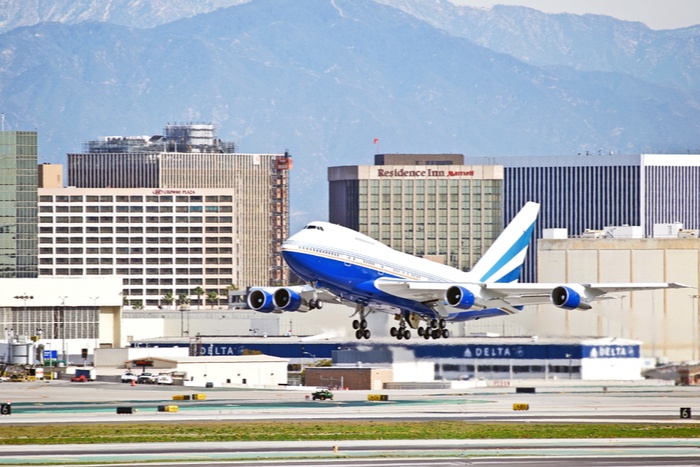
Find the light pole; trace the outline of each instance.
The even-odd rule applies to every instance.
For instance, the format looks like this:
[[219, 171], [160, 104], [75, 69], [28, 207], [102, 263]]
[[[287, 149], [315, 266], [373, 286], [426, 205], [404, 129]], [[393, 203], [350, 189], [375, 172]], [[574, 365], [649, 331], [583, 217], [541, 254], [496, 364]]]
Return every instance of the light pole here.
[[60, 314], [61, 326], [62, 348], [63, 361], [64, 366], [67, 366], [66, 349], [65, 323], [65, 302], [68, 296], [59, 296], [59, 299], [61, 299]]
[[572, 379], [572, 354], [567, 353], [565, 356], [569, 359], [569, 379]]
[[696, 352], [698, 348], [698, 328], [700, 325], [697, 306], [698, 304], [698, 298], [700, 298], [700, 295], [690, 295], [691, 299], [693, 299], [693, 317], [692, 332], [693, 330], [692, 358], [695, 363], [697, 361]]
[[94, 297], [89, 297], [93, 302], [93, 307], [96, 309], [92, 312], [96, 313], [95, 319], [94, 321], [95, 325], [94, 332], [94, 339], [93, 360], [93, 364], [94, 366], [94, 361], [96, 350], [98, 346], [99, 336], [99, 310], [97, 307], [96, 302], [99, 298], [99, 296]]
[[44, 348], [42, 342], [41, 344], [41, 339], [43, 332], [43, 330], [44, 329], [40, 328], [36, 330], [37, 341], [37, 345], [41, 350], [41, 352], [39, 358], [40, 363], [43, 368], [44, 364]]

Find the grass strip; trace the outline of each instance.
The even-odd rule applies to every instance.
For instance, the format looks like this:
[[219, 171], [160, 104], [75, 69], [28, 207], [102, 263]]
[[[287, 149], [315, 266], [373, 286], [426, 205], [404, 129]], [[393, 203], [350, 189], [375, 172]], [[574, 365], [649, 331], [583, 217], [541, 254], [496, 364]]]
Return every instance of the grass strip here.
[[176, 423], [65, 424], [45, 426], [23, 425], [4, 425], [0, 433], [0, 445], [124, 443], [149, 442], [296, 441], [361, 440], [464, 439], [515, 439], [604, 438], [699, 438], [700, 434], [697, 425], [597, 424], [493, 423], [480, 423], [452, 421], [400, 422], [342, 421], [254, 422], [196, 422]]

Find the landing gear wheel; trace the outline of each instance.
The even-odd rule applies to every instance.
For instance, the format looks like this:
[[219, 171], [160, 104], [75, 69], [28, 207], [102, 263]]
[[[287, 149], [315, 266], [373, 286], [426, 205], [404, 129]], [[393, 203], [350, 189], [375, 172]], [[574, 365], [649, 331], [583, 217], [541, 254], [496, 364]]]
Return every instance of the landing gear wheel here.
[[419, 326], [417, 330], [418, 337], [419, 336], [424, 336], [425, 330], [422, 326]]
[[355, 336], [358, 340], [363, 338], [363, 331], [358, 329], [355, 333]]
[[323, 300], [319, 299], [316, 299], [315, 302], [315, 308], [320, 310], [321, 309], [323, 308], [324, 304]]
[[433, 329], [431, 333], [431, 337], [434, 339], [438, 339], [441, 337], [441, 333], [439, 329]]
[[353, 320], [352, 325], [353, 329], [357, 330], [360, 329], [360, 322], [357, 320]]
[[360, 322], [360, 329], [362, 329], [364, 330], [368, 328], [368, 325], [367, 320], [363, 319]]
[[369, 329], [364, 329], [362, 332], [363, 336], [365, 339], [369, 339], [371, 335], [371, 333]]
[[402, 340], [403, 338], [403, 333], [399, 331], [400, 332], [397, 332], [396, 336], [395, 336], [397, 340]]
[[439, 328], [441, 329], [445, 329], [446, 325], [447, 324], [445, 319], [440, 319], [439, 322]]
[[395, 327], [391, 327], [390, 330], [390, 334], [392, 337], [396, 337], [397, 333], [397, 328]]
[[448, 329], [442, 329], [441, 334], [443, 339], [444, 338], [448, 338], [450, 334]]
[[435, 319], [431, 319], [429, 323], [431, 329], [432, 327], [433, 329], [438, 327], [438, 321]]
[[428, 329], [423, 335], [423, 337], [425, 340], [429, 340], [431, 337], [431, 333]]
[[403, 333], [403, 337], [405, 340], [409, 340], [411, 338], [411, 334], [410, 330], [406, 329], [404, 329]]

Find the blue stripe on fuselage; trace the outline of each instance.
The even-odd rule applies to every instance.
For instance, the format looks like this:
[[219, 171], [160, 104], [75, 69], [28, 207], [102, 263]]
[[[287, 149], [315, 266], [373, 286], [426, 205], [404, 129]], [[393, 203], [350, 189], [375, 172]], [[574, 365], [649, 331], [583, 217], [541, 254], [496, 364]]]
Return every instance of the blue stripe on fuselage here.
[[365, 305], [375, 302], [394, 307], [413, 311], [423, 315], [434, 316], [433, 310], [422, 303], [394, 296], [377, 289], [373, 281], [381, 277], [390, 278], [401, 278], [398, 276], [378, 271], [369, 267], [329, 257], [298, 251], [282, 250], [282, 256], [291, 269], [300, 277], [306, 281], [311, 282], [320, 281], [325, 288], [345, 299]]

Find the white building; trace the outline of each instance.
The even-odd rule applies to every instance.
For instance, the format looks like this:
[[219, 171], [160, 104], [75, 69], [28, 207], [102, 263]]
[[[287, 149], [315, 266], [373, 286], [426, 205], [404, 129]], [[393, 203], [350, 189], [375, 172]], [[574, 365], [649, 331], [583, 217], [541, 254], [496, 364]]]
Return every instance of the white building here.
[[215, 387], [235, 386], [260, 387], [273, 387], [287, 384], [287, 369], [288, 359], [262, 355], [243, 355], [239, 356], [209, 356], [187, 357], [152, 357], [153, 367], [149, 370], [155, 373], [170, 372], [183, 375], [184, 385], [203, 387], [209, 384]]
[[4, 331], [3, 339], [9, 342], [25, 343], [34, 338], [35, 347], [42, 349], [45, 356], [48, 351], [48, 359], [66, 362], [70, 361], [82, 363], [81, 357], [82, 349], [87, 349], [89, 354], [93, 354], [95, 348], [120, 346], [121, 337], [121, 279], [115, 276], [108, 277], [81, 277], [18, 279], [0, 279], [0, 326]]

